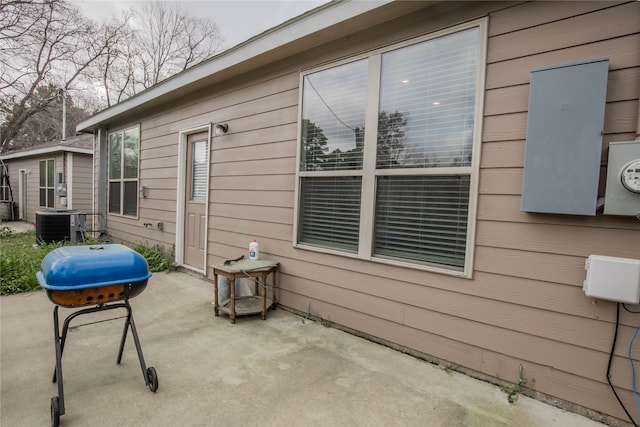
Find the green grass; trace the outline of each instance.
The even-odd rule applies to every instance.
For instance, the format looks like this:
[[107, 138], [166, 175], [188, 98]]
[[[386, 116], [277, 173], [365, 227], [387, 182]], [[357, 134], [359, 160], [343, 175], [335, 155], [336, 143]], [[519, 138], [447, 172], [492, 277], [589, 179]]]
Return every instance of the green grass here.
[[[35, 245], [36, 241], [35, 230], [19, 233], [14, 232], [0, 224], [0, 295], [8, 295], [41, 289], [36, 278], [36, 274], [40, 269], [42, 260], [51, 250], [61, 247], [62, 243]], [[171, 259], [173, 251], [167, 251], [160, 245], [151, 246], [146, 243], [133, 248], [146, 259], [151, 272], [168, 271], [172, 269]], [[87, 243], [90, 244], [100, 243], [97, 241]]]
[[7, 227], [3, 227], [0, 231], [0, 295], [7, 295], [41, 289], [36, 279], [36, 272], [40, 270], [41, 261], [47, 253], [56, 248], [61, 246], [61, 244], [50, 244], [33, 247], [36, 241], [35, 230], [21, 233], [14, 233], [6, 230]]

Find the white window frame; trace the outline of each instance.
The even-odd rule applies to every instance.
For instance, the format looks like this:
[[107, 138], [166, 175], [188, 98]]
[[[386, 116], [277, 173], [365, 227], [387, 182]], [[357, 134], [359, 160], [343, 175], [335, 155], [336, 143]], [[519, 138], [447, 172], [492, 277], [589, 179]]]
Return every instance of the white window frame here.
[[0, 165], [0, 200], [4, 201], [8, 201], [12, 198], [10, 196], [11, 192], [9, 184], [10, 175], [9, 174], [9, 166], [2, 162]]
[[[38, 170], [39, 174], [38, 179], [38, 206], [45, 208], [55, 208], [55, 176], [56, 168], [55, 163], [55, 158], [49, 158], [45, 159], [39, 160], [38, 165]], [[40, 186], [40, 165], [43, 161], [45, 164], [45, 186]], [[53, 162], [53, 172], [54, 182], [48, 187], [49, 161]], [[45, 188], [45, 204], [43, 205], [40, 204], [40, 191]], [[49, 200], [49, 190], [53, 190], [53, 200]], [[52, 202], [52, 206], [48, 206], [48, 202]]]
[[[482, 131], [485, 84], [487, 37], [487, 17], [388, 46], [301, 72], [299, 86], [299, 107], [294, 215], [293, 234], [293, 244], [295, 248], [371, 261], [386, 264], [468, 278], [472, 278], [475, 241], [476, 219]], [[476, 95], [471, 166], [426, 168], [408, 170], [386, 169], [376, 170], [377, 121], [380, 86], [381, 57], [384, 53], [472, 28], [478, 28], [479, 32]], [[373, 255], [373, 239], [374, 231], [376, 180], [378, 176], [405, 175], [417, 175], [468, 175], [470, 180], [466, 247], [464, 269], [460, 271], [440, 266], [377, 257]], [[300, 170], [301, 152], [301, 142], [304, 77], [309, 74], [333, 68], [348, 63], [354, 62], [361, 59], [369, 59], [367, 99], [365, 125], [366, 129], [362, 164], [362, 170], [310, 172]], [[303, 177], [362, 176], [362, 187], [358, 254], [324, 247], [313, 246], [298, 242], [299, 235], [300, 184]]]
[[[139, 195], [140, 183], [141, 139], [141, 129], [140, 125], [136, 125], [120, 129], [116, 131], [109, 131], [107, 135], [107, 173], [108, 171], [107, 182], [108, 195], [107, 202], [107, 214], [124, 218], [137, 219], [139, 218], [140, 206], [140, 199]], [[112, 179], [109, 173], [110, 171], [110, 159], [111, 155], [110, 148], [110, 135], [118, 133], [122, 134], [122, 141], [121, 150], [124, 150], [124, 133], [137, 128], [138, 134], [138, 153], [137, 178], [124, 178], [124, 153], [121, 154], [121, 177], [118, 179]], [[136, 196], [138, 200], [136, 204], [136, 215], [131, 215], [123, 214], [124, 204], [124, 182], [136, 182], [137, 193]], [[109, 210], [109, 206], [111, 198], [110, 189], [111, 183], [119, 182], [121, 187], [120, 190], [120, 213], [110, 212]]]

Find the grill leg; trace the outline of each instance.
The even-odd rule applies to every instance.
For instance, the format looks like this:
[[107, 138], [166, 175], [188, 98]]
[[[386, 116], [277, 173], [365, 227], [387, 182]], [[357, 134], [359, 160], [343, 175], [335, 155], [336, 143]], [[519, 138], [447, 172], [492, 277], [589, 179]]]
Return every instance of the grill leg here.
[[131, 306], [127, 300], [124, 304], [127, 311], [127, 315], [122, 336], [118, 358], [118, 364], [120, 364], [122, 356], [127, 335], [128, 329], [131, 328], [131, 333], [133, 337], [140, 364], [145, 381], [145, 385], [149, 386], [149, 380], [147, 373], [147, 369], [137, 332], [132, 312]]
[[[58, 335], [59, 333], [58, 306], [56, 305], [53, 312], [54, 328], [54, 334], [56, 358], [56, 368], [54, 374], [54, 379], [57, 383], [58, 391], [59, 415], [65, 415], [64, 396], [63, 386], [62, 365], [61, 367], [62, 350], [61, 337]], [[65, 321], [65, 327], [67, 325]]]
[[122, 358], [124, 347], [126, 341], [127, 333], [129, 328], [130, 322], [131, 324], [132, 312], [130, 307], [128, 304], [128, 300], [126, 306], [127, 311], [127, 315], [123, 330], [117, 361], [117, 364], [120, 364]]
[[133, 317], [129, 308], [129, 321], [131, 329], [132, 334], [136, 348], [142, 371], [143, 376], [145, 380], [145, 384], [149, 387], [149, 379], [147, 374], [147, 370], [143, 354], [138, 336]]
[[[68, 327], [70, 322], [75, 316], [72, 315], [67, 317], [63, 323], [62, 333], [60, 337], [60, 357], [61, 359], [64, 351], [64, 349], [67, 335], [68, 331]], [[54, 369], [53, 377], [52, 381], [56, 384], [56, 377], [57, 369], [58, 368]], [[55, 307], [56, 312], [55, 314], [57, 317], [57, 312], [58, 306]], [[56, 326], [56, 333], [58, 330], [58, 326]]]
[[[86, 309], [80, 310], [71, 314], [67, 317], [63, 323], [63, 327], [62, 332], [59, 338], [60, 342], [60, 358], [62, 358], [68, 332], [70, 322], [75, 318], [83, 314], [96, 312], [106, 309], [102, 306], [97, 306], [97, 307]], [[54, 370], [53, 379], [54, 384], [56, 381], [56, 370]], [[57, 317], [57, 312], [58, 306], [56, 306], [54, 315]], [[56, 326], [56, 333], [57, 334], [58, 330], [58, 326]], [[56, 340], [59, 337], [56, 335]]]

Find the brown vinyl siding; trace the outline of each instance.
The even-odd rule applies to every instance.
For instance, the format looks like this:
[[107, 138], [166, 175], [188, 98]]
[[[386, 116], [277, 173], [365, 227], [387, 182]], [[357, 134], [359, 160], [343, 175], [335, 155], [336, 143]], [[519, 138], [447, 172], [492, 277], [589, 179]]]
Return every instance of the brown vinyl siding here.
[[[9, 159], [5, 161], [9, 168], [11, 186], [15, 203], [19, 203], [19, 181], [20, 169], [29, 171], [26, 175], [26, 217], [24, 221], [34, 224], [36, 211], [47, 209], [39, 205], [39, 161], [53, 159], [56, 173], [66, 173], [65, 179], [68, 189], [72, 187], [71, 197], [72, 201], [68, 199], [67, 206], [61, 205], [61, 199], [56, 193], [54, 197], [55, 209], [67, 209], [70, 202], [73, 210], [92, 211], [92, 161], [90, 155], [78, 153], [67, 153], [58, 152], [38, 155], [28, 155], [28, 153], [23, 157]], [[68, 172], [67, 156], [73, 156], [72, 166], [73, 170]], [[73, 182], [69, 182], [69, 172], [71, 172]]]
[[[633, 218], [606, 216], [585, 217], [526, 213], [520, 211], [530, 73], [532, 68], [602, 56], [610, 57], [610, 69], [604, 132], [602, 177], [606, 171], [608, 142], [633, 140], [637, 128], [640, 81], [640, 2], [450, 2], [416, 11], [374, 28], [361, 27], [345, 38], [297, 53], [288, 59], [223, 82], [136, 122], [141, 125], [140, 184], [149, 187], [149, 197], [141, 200], [138, 220], [109, 215], [109, 232], [115, 241], [175, 244], [178, 132], [207, 123], [229, 123], [229, 134], [211, 140], [207, 265], [246, 254], [252, 237], [260, 242], [261, 256], [280, 261], [280, 304], [300, 311], [485, 378], [516, 383], [521, 366], [528, 387], [545, 395], [621, 419], [626, 418], [608, 387], [605, 375], [615, 322], [615, 303], [587, 299], [582, 291], [585, 258], [592, 254], [637, 258], [640, 251], [640, 222]], [[488, 46], [473, 278], [469, 279], [293, 248], [299, 85], [300, 71], [488, 15]], [[634, 413], [635, 404], [630, 385], [630, 366], [625, 354], [638, 316], [623, 312], [612, 372], [613, 381], [627, 407]], [[155, 228], [157, 220], [165, 223], [164, 233]], [[146, 221], [155, 224], [152, 230], [142, 226]]]
[[89, 156], [73, 153], [73, 166], [72, 181], [73, 190], [72, 195], [73, 199], [72, 209], [87, 212], [92, 212], [93, 210], [92, 206], [93, 198], [92, 187], [93, 171], [91, 155]]
[[[213, 152], [211, 157], [210, 212], [214, 212], [219, 193], [222, 198], [227, 195], [238, 200], [233, 208], [241, 211], [242, 199], [249, 199], [253, 202], [263, 199], [267, 204], [271, 196], [262, 195], [255, 197], [247, 194], [287, 185], [284, 193], [287, 197], [281, 204], [289, 207], [292, 213], [292, 196], [294, 181], [291, 175], [272, 175], [274, 170], [272, 161], [286, 156], [289, 169], [295, 164], [295, 155], [297, 120], [297, 88], [298, 78], [297, 73], [284, 78], [264, 82], [258, 87], [254, 85], [214, 97], [209, 97], [141, 121], [140, 184], [149, 187], [149, 198], [140, 200], [139, 220], [109, 215], [109, 233], [115, 239], [131, 245], [147, 242], [172, 245], [176, 238], [175, 214], [176, 210], [177, 162], [178, 132], [206, 123], [215, 122], [229, 122], [230, 133], [221, 138], [213, 137]], [[155, 225], [157, 221], [164, 221], [164, 232], [158, 231]], [[154, 224], [153, 228], [139, 228], [145, 222]], [[228, 170], [224, 175], [218, 171], [218, 165]], [[261, 207], [251, 207], [252, 212], [259, 212]], [[288, 122], [282, 122], [281, 117], [290, 117]], [[273, 200], [278, 200], [277, 194]]]
[[[497, 12], [490, 17], [488, 53], [488, 64], [476, 249], [475, 282], [485, 287], [485, 280], [502, 283], [506, 287], [501, 292], [514, 292], [506, 288], [520, 282], [531, 287], [528, 295], [522, 294], [508, 306], [488, 308], [494, 320], [475, 312], [472, 318], [494, 327], [503, 328], [504, 338], [492, 342], [490, 333], [480, 334], [489, 344], [482, 346], [507, 356], [493, 365], [509, 362], [512, 373], [520, 362], [535, 380], [536, 390], [622, 419], [626, 418], [608, 387], [605, 375], [615, 319], [615, 304], [599, 301], [595, 304], [584, 296], [581, 289], [585, 275], [584, 260], [588, 255], [603, 253], [611, 256], [638, 257], [640, 229], [635, 219], [597, 216], [584, 218], [572, 216], [527, 214], [519, 210], [526, 134], [529, 72], [533, 67], [591, 57], [606, 56], [611, 58], [604, 129], [603, 164], [606, 165], [607, 142], [633, 139], [637, 120], [640, 49], [638, 3], [629, 3], [617, 6], [609, 3], [600, 11], [596, 3], [576, 2], [557, 5], [564, 13], [560, 18], [554, 4], [531, 3]], [[630, 369], [624, 346], [617, 346], [611, 377], [628, 408], [634, 408], [634, 400], [629, 390]], [[623, 312], [620, 341], [628, 344], [637, 320]], [[549, 17], [547, 22], [531, 18], [534, 9]], [[503, 295], [491, 295], [492, 300], [505, 300]], [[530, 28], [517, 30], [525, 20]], [[491, 375], [489, 364], [480, 371]], [[503, 23], [511, 28], [499, 28]]]
[[[487, 83], [474, 274], [472, 281], [384, 266], [348, 259], [337, 261], [329, 255], [295, 253], [282, 262], [283, 303], [328, 320], [508, 382], [516, 382], [520, 364], [537, 391], [625, 419], [606, 383], [605, 373], [613, 329], [614, 304], [604, 302], [592, 303], [581, 291], [585, 258], [593, 253], [637, 258], [640, 228], [633, 218], [585, 218], [527, 214], [519, 211], [524, 155], [530, 68], [596, 56], [610, 56], [611, 64], [605, 122], [605, 141], [633, 139], [637, 116], [638, 73], [640, 62], [637, 36], [627, 35], [638, 31], [637, 4], [613, 5], [579, 3], [562, 5], [565, 15], [559, 20], [550, 4], [526, 4], [489, 14], [489, 34], [503, 34], [489, 38]], [[629, 408], [635, 407], [629, 384], [630, 369], [623, 346], [616, 349], [613, 378]], [[535, 27], [524, 30], [494, 28], [494, 22], [512, 22], [514, 14], [522, 22], [530, 22], [530, 8], [544, 10], [553, 22], [533, 21]], [[620, 341], [629, 343], [635, 320], [624, 313]], [[273, 252], [288, 255], [288, 248], [279, 248]], [[583, 35], [582, 25], [592, 27]], [[565, 32], [578, 36], [557, 37]]]
[[[40, 210], [39, 201], [39, 162], [40, 158], [26, 157], [28, 158], [21, 158], [6, 160], [5, 161], [9, 169], [10, 182], [14, 200], [18, 205], [19, 201], [19, 180], [20, 170], [23, 169], [28, 171], [25, 176], [26, 181], [25, 185], [26, 189], [26, 204], [25, 217], [24, 221], [31, 223], [35, 223], [35, 213]], [[18, 218], [18, 210], [16, 206], [16, 221]]]

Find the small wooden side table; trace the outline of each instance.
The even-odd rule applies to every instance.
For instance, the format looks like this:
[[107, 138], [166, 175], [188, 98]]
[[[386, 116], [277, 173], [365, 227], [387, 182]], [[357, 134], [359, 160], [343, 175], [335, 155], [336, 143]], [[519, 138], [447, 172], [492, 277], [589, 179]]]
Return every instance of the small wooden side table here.
[[[221, 312], [228, 314], [231, 323], [236, 323], [236, 316], [255, 314], [260, 314], [265, 321], [267, 310], [271, 307], [275, 309], [277, 302], [277, 283], [276, 274], [278, 267], [278, 263], [270, 260], [258, 260], [242, 259], [225, 264], [220, 263], [213, 266], [214, 290], [214, 313], [216, 317]], [[235, 297], [235, 279], [250, 278], [255, 282], [255, 295], [242, 297]], [[218, 275], [226, 276], [229, 286], [229, 298], [219, 302], [218, 293]], [[268, 275], [272, 275], [271, 286], [271, 298], [268, 298]]]

